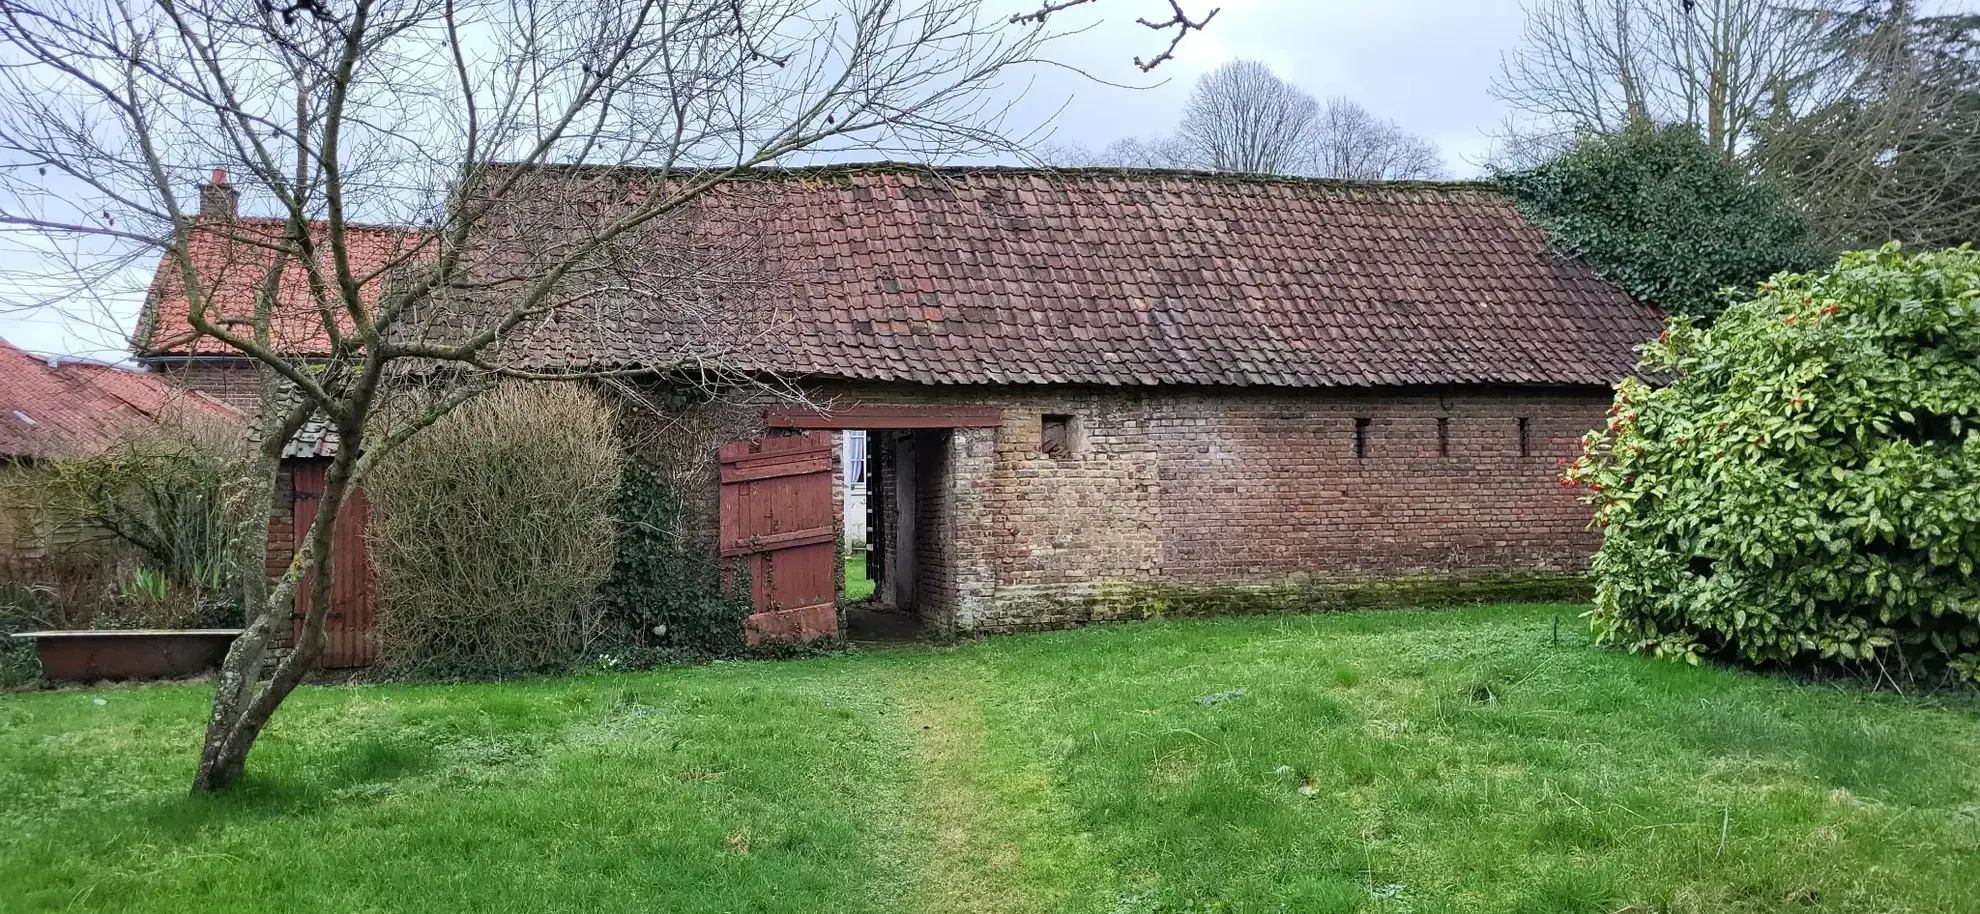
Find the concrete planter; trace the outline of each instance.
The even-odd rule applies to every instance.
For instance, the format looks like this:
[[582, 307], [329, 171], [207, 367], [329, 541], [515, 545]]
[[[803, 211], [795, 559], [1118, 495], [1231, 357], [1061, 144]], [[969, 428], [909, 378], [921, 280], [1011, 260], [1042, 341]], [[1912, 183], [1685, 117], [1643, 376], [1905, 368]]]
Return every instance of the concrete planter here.
[[218, 667], [232, 641], [244, 631], [239, 629], [212, 629], [204, 630], [59, 631], [25, 632], [12, 636], [36, 641], [45, 679], [52, 681], [90, 681], [110, 679], [168, 679], [196, 675]]

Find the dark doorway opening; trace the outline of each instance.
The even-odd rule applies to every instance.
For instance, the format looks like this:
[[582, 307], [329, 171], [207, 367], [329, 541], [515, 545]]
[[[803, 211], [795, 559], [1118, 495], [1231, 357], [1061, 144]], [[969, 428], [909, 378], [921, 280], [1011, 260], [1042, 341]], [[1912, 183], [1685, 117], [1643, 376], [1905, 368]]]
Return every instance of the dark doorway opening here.
[[867, 542], [864, 568], [874, 585], [873, 598], [847, 608], [846, 628], [849, 641], [909, 642], [942, 631], [949, 541], [945, 493], [949, 480], [948, 454], [953, 437], [950, 429], [869, 430], [868, 435]]

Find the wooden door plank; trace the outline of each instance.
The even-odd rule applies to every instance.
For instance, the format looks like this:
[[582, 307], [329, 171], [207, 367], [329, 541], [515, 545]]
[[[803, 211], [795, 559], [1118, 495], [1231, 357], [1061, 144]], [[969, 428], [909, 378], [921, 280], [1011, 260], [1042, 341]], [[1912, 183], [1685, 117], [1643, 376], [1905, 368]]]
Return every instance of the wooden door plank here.
[[837, 533], [833, 515], [832, 441], [829, 435], [811, 433], [728, 443], [720, 448], [719, 552], [724, 560], [724, 586], [733, 588], [737, 573], [749, 575], [752, 609], [745, 632], [752, 644], [765, 640], [805, 640], [837, 634], [835, 558]]

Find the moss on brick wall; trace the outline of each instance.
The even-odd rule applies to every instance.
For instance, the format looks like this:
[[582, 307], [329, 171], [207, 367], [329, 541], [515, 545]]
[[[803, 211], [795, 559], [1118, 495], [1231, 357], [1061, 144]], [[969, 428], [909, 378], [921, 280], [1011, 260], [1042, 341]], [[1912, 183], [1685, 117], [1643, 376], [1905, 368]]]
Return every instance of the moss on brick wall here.
[[1583, 574], [1491, 572], [1453, 574], [1447, 573], [1333, 578], [1296, 574], [1273, 582], [1189, 583], [1101, 580], [1088, 586], [1031, 591], [1012, 589], [999, 595], [1005, 606], [997, 621], [982, 631], [1016, 631], [1074, 626], [1090, 622], [1135, 620], [1155, 617], [1314, 613], [1369, 609], [1445, 606], [1490, 603], [1582, 603], [1592, 598], [1592, 581]]

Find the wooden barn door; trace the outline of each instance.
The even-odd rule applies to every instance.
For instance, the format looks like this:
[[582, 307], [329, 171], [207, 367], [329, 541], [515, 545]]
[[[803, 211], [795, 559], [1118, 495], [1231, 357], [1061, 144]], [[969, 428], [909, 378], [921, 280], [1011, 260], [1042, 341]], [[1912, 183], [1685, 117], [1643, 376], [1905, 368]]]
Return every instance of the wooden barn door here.
[[767, 641], [807, 641], [839, 634], [836, 604], [837, 518], [834, 510], [831, 438], [828, 434], [813, 433], [732, 443], [721, 447], [720, 546], [728, 584], [744, 578], [751, 590], [752, 610], [746, 622], [746, 635], [751, 645]]
[[[347, 668], [368, 666], [376, 660], [377, 647], [372, 600], [372, 581], [363, 538], [368, 516], [368, 505], [362, 489], [351, 491], [340, 513], [333, 534], [332, 579], [329, 610], [326, 618], [324, 648], [317, 665], [323, 668]], [[316, 515], [324, 489], [326, 462], [315, 462], [297, 465], [293, 471], [294, 509], [294, 543], [300, 548]], [[299, 638], [314, 576], [305, 576], [295, 596], [294, 635]]]

